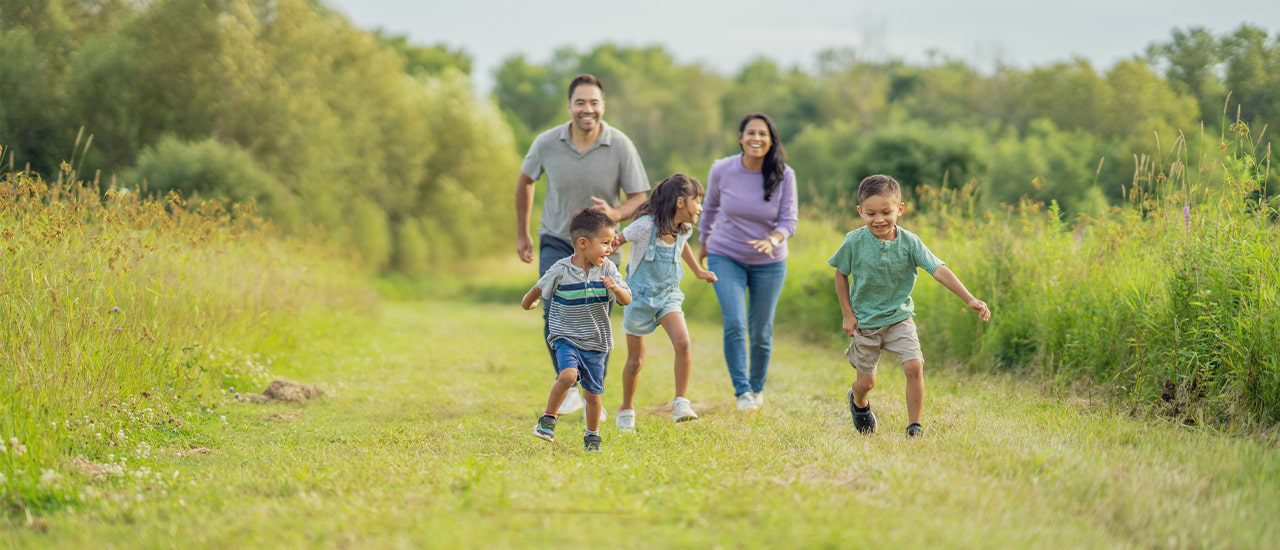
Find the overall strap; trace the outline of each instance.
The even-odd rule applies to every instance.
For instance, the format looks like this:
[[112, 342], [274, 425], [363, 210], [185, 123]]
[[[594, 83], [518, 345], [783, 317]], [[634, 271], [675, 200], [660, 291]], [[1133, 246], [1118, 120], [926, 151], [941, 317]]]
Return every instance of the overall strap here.
[[653, 261], [656, 256], [656, 242], [659, 228], [656, 222], [656, 217], [650, 216], [651, 228], [649, 241], [644, 258], [647, 261]]

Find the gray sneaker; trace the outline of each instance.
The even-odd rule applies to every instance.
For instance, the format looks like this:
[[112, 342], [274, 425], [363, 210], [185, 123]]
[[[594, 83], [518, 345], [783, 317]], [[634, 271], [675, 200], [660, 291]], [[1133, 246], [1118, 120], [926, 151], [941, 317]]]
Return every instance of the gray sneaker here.
[[554, 433], [557, 421], [556, 417], [544, 414], [538, 421], [533, 430], [534, 435], [539, 438], [548, 441], [554, 441], [555, 437]]
[[912, 423], [907, 427], [906, 432], [908, 437], [912, 438], [919, 437], [924, 435], [924, 431], [922, 427], [919, 423]]
[[860, 411], [856, 408], [853, 390], [849, 390], [847, 394], [847, 400], [853, 423], [855, 427], [860, 433], [867, 434], [875, 432], [877, 425], [877, 420], [869, 405], [865, 411]]
[[584, 451], [589, 452], [600, 452], [602, 440], [601, 436], [597, 434], [585, 434], [583, 439]]

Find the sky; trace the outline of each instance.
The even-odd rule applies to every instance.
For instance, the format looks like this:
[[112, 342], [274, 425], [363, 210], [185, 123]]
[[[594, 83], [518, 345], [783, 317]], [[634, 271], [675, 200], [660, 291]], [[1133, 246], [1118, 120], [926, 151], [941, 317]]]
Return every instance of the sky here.
[[633, 0], [629, 1], [503, 0], [418, 1], [396, 0], [324, 0], [364, 29], [382, 28], [421, 44], [443, 43], [465, 50], [474, 59], [473, 78], [481, 92], [492, 88], [493, 72], [508, 55], [523, 54], [532, 62], [545, 62], [556, 48], [569, 45], [583, 51], [605, 41], [638, 46], [662, 44], [681, 62], [698, 62], [723, 74], [731, 74], [752, 58], [763, 55], [787, 65], [811, 66], [817, 52], [830, 48], [855, 48], [871, 59], [895, 58], [924, 63], [933, 50], [988, 70], [1000, 63], [1025, 67], [1082, 56], [1104, 69], [1119, 60], [1142, 54], [1149, 43], [1166, 40], [1172, 29], [1200, 25], [1222, 35], [1247, 22], [1280, 33], [1280, 0], [1083, 0], [1050, 2], [1005, 0], [776, 0], [765, 2], [742, 0]]

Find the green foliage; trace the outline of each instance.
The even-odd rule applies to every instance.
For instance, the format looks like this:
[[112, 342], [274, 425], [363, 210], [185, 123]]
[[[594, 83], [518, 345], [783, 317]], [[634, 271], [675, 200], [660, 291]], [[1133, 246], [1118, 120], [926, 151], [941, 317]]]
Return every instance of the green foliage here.
[[299, 227], [301, 221], [295, 198], [265, 170], [258, 165], [250, 153], [242, 148], [208, 139], [192, 143], [186, 143], [165, 135], [155, 145], [146, 148], [139, 154], [136, 167], [124, 176], [124, 182], [135, 182], [161, 196], [175, 191], [185, 198], [222, 199], [237, 203], [257, 203], [273, 219], [288, 227]]
[[402, 55], [405, 59], [407, 73], [416, 76], [431, 76], [438, 75], [449, 69], [455, 69], [465, 74], [471, 75], [473, 61], [470, 55], [459, 49], [453, 49], [444, 44], [426, 46], [411, 44], [407, 36], [391, 34], [380, 30], [373, 33], [381, 43], [390, 47]]

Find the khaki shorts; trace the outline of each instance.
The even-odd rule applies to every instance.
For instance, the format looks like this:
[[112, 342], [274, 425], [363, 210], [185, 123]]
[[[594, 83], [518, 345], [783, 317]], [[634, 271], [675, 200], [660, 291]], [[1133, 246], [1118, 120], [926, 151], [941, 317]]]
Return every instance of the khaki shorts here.
[[896, 355], [902, 363], [912, 360], [923, 360], [923, 358], [915, 324], [911, 318], [885, 327], [871, 329], [858, 329], [845, 352], [845, 357], [858, 372], [864, 374], [874, 374], [882, 349]]

